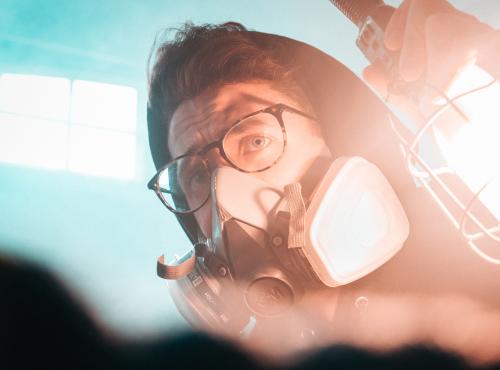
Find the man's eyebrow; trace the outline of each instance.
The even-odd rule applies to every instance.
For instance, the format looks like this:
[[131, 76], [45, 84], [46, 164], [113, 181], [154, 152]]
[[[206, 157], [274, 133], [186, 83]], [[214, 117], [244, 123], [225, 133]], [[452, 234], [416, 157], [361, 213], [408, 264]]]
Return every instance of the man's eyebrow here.
[[[180, 157], [182, 156], [194, 154], [204, 147], [212, 142], [216, 141], [221, 138], [218, 138], [209, 142], [203, 139], [204, 137], [198, 130], [194, 130], [194, 132], [190, 132], [186, 128], [180, 135], [176, 140], [182, 143], [190, 143], [184, 149], [182, 153], [175, 157]], [[189, 137], [186, 141], [184, 138], [189, 135]]]
[[[255, 118], [267, 113], [262, 113], [260, 112], [240, 120], [231, 123], [229, 127], [233, 126], [232, 127], [231, 131], [238, 132], [244, 131], [243, 130], [243, 125], [239, 125], [243, 120], [245, 123], [244, 127], [246, 128], [251, 126], [252, 127], [274, 126], [273, 124], [266, 120], [259, 120]], [[275, 123], [278, 124], [278, 122]]]
[[[199, 124], [203, 121], [205, 121], [211, 117], [214, 113], [213, 104], [207, 106], [203, 111], [192, 114], [186, 117], [182, 120], [177, 123], [171, 133], [171, 136], [182, 136], [182, 133], [186, 132], [194, 126]], [[188, 123], [184, 126], [184, 122]], [[199, 119], [192, 119], [197, 118]]]
[[187, 147], [185, 151], [180, 155], [177, 157], [193, 154], [197, 151], [197, 148], [201, 146], [201, 144], [198, 140], [198, 142], [195, 142]]
[[[176, 125], [169, 136], [169, 143], [175, 136], [181, 143], [186, 135], [191, 135], [191, 140], [185, 140], [185, 142], [193, 141], [180, 156], [192, 154], [205, 145], [210, 143], [208, 141], [205, 143], [202, 138], [206, 138], [207, 134], [210, 136], [214, 133], [214, 129], [218, 130], [216, 139], [209, 141], [211, 142], [219, 140], [222, 133], [236, 121], [228, 122], [228, 117], [235, 108], [230, 106], [222, 110], [218, 110], [212, 109], [214, 105], [210, 105], [203, 111], [187, 117]], [[207, 133], [203, 134], [200, 128], [207, 128]], [[193, 117], [202, 117], [194, 120], [189, 119]], [[187, 122], [186, 126], [183, 126], [183, 122]]]

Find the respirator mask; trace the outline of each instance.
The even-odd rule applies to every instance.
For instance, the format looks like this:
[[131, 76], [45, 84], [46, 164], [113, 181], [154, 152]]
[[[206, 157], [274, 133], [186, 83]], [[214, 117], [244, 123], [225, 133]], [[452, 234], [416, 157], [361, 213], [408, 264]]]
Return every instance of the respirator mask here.
[[211, 188], [212, 236], [196, 245], [196, 250], [184, 256], [174, 265], [166, 265], [161, 257], [158, 263], [158, 275], [173, 280], [170, 284], [170, 290], [181, 312], [193, 323], [193, 316], [202, 319], [202, 326], [235, 328], [245, 336], [256, 323], [285, 315], [299, 303], [306, 289], [340, 286], [362, 278], [389, 260], [402, 246], [409, 233], [408, 221], [400, 201], [389, 183], [377, 166], [360, 157], [340, 157], [331, 163], [311, 194], [304, 196], [300, 181], [279, 189], [252, 175], [230, 167], [220, 167], [212, 173]]

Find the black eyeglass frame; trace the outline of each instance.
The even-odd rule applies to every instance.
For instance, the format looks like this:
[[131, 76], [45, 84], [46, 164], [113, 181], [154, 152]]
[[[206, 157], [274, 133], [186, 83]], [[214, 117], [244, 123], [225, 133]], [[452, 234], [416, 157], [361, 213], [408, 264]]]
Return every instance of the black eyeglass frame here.
[[[282, 157], [285, 151], [287, 144], [287, 139], [286, 130], [282, 115], [285, 110], [289, 111], [315, 121], [317, 120], [314, 116], [282, 103], [278, 103], [251, 113], [244, 116], [229, 126], [223, 134], [221, 138], [206, 145], [202, 148], [198, 150], [191, 150], [182, 155], [175, 158], [170, 161], [158, 170], [156, 174], [151, 178], [147, 184], [147, 188], [154, 191], [165, 207], [175, 214], [185, 215], [194, 213], [202, 207], [206, 202], [211, 194], [209, 193], [204, 201], [196, 208], [185, 212], [174, 209], [165, 199], [160, 188], [159, 182], [160, 174], [168, 167], [180, 159], [190, 156], [199, 156], [208, 173], [210, 173], [207, 163], [207, 159], [202, 155], [216, 147], [223, 159], [234, 168], [245, 173], [256, 173], [264, 171], [274, 166]], [[271, 164], [261, 169], [249, 171], [241, 168], [231, 161], [225, 152], [223, 143], [226, 136], [234, 127], [244, 120], [261, 113], [268, 113], [273, 115], [277, 120], [281, 128], [283, 136], [283, 147], [282, 152], [278, 158]]]

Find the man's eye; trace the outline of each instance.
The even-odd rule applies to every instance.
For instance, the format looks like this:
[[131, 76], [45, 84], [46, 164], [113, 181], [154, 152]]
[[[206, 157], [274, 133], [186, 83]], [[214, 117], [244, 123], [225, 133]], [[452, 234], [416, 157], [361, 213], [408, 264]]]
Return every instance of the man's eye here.
[[202, 169], [198, 169], [190, 174], [189, 177], [189, 191], [194, 192], [198, 191], [205, 186], [205, 185], [207, 181], [207, 176], [206, 171]]
[[240, 154], [246, 154], [254, 152], [263, 150], [270, 146], [273, 140], [272, 138], [261, 135], [251, 135], [253, 136], [248, 136], [242, 139], [240, 143]]
[[208, 180], [208, 175], [206, 170], [204, 167], [196, 166], [184, 168], [179, 172], [178, 176], [180, 185], [182, 190], [184, 194], [189, 194], [197, 192], [205, 186]]

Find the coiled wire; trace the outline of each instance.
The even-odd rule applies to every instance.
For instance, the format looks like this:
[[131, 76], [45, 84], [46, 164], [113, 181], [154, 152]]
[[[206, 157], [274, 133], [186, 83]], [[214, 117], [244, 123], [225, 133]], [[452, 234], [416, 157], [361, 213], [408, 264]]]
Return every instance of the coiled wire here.
[[357, 26], [360, 27], [364, 22], [368, 16], [368, 15], [372, 14], [375, 8], [385, 5], [382, 0], [330, 0], [331, 3], [336, 7]]

